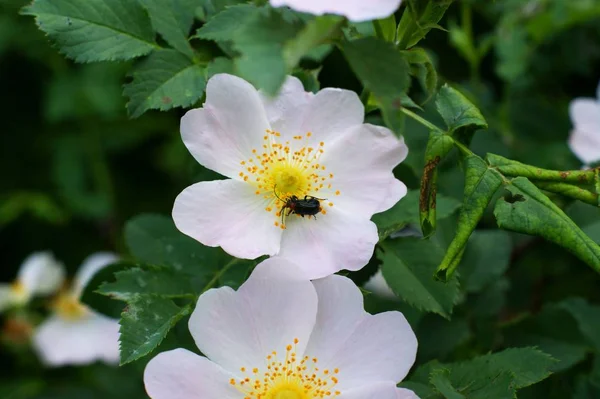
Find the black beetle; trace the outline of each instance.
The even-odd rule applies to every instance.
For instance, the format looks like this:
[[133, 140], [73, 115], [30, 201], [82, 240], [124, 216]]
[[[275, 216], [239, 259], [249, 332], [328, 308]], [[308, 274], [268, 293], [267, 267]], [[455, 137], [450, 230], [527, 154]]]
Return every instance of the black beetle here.
[[292, 195], [284, 200], [275, 194], [280, 201], [285, 202], [281, 209], [282, 223], [283, 225], [283, 220], [285, 209], [289, 209], [288, 210], [286, 217], [292, 214], [296, 214], [302, 216], [313, 216], [316, 220], [316, 214], [318, 214], [322, 209], [320, 204], [320, 200], [324, 200], [311, 196], [305, 195], [303, 199], [298, 198], [296, 195]]

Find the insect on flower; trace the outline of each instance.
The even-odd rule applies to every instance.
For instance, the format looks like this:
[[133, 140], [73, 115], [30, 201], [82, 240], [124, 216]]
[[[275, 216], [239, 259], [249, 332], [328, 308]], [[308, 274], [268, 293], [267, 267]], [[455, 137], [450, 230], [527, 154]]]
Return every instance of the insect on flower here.
[[[316, 215], [322, 211], [320, 201], [324, 201], [325, 199], [313, 197], [306, 194], [302, 200], [295, 195], [291, 195], [284, 200], [278, 195], [274, 188], [274, 195], [284, 204], [280, 210], [282, 226], [284, 223], [284, 218], [292, 214], [298, 215], [302, 217], [307, 216], [312, 216], [316, 221]], [[284, 213], [287, 208], [288, 210], [287, 214]]]

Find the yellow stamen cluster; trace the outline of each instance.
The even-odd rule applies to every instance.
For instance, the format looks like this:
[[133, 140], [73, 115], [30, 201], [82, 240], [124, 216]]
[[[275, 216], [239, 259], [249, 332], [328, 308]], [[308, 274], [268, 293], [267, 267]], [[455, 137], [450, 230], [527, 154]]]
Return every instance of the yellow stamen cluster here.
[[242, 367], [240, 371], [247, 376], [239, 380], [231, 379], [229, 383], [244, 394], [244, 399], [310, 399], [333, 398], [340, 396], [341, 392], [334, 387], [339, 383], [338, 379], [339, 369], [320, 369], [317, 365], [319, 359], [306, 356], [299, 358], [296, 353], [296, 346], [299, 341], [295, 339], [294, 344], [286, 347], [285, 360], [278, 360], [278, 354], [275, 350], [266, 357], [266, 366], [264, 370], [257, 368], [248, 368]]
[[[312, 147], [308, 143], [312, 133], [308, 132], [304, 135], [294, 136], [292, 142], [278, 143], [281, 133], [267, 129], [263, 139], [262, 149], [252, 149], [253, 156], [247, 160], [243, 160], [239, 163], [243, 168], [239, 175], [243, 180], [254, 185], [256, 195], [263, 196], [266, 201], [265, 211], [274, 213], [277, 218], [274, 225], [285, 229], [285, 225], [278, 221], [281, 217], [282, 208], [292, 195], [302, 199], [306, 196], [320, 197], [320, 192], [334, 193], [340, 196], [340, 190], [333, 191], [331, 181], [335, 176], [331, 173], [326, 172], [326, 166], [318, 162], [325, 150], [325, 143], [321, 142]], [[321, 205], [333, 206], [333, 202], [329, 200]], [[322, 208], [321, 213], [326, 215], [326, 210]], [[286, 213], [284, 209], [284, 218]]]
[[83, 317], [87, 314], [88, 310], [86, 306], [79, 301], [79, 299], [70, 293], [64, 292], [59, 294], [53, 302], [52, 307], [55, 312], [64, 319], [69, 320], [75, 320], [79, 319]]

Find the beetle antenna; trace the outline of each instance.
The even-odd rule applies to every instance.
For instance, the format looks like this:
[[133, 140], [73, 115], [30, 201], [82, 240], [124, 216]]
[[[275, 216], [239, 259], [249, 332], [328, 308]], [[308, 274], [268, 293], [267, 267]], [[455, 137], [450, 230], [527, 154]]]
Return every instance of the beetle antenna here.
[[287, 201], [285, 201], [279, 197], [279, 196], [276, 191], [276, 186], [275, 184], [273, 191], [274, 195], [281, 201], [285, 203]]

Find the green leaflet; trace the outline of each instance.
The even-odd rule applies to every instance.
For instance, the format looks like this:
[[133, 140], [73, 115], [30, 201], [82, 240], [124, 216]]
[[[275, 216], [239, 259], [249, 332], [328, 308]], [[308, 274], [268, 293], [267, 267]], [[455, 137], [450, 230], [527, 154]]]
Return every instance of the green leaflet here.
[[110, 296], [111, 298], [130, 302], [142, 296], [154, 296], [164, 298], [191, 297], [194, 298], [196, 293], [189, 276], [180, 273], [176, 273], [171, 270], [145, 270], [137, 267], [115, 273], [116, 282], [105, 282], [98, 288], [96, 292], [103, 295]]
[[381, 270], [387, 283], [394, 293], [410, 305], [420, 310], [435, 313], [449, 319], [459, 294], [458, 280], [454, 278], [447, 284], [435, 280], [430, 277], [443, 256], [443, 248], [434, 240], [425, 240], [409, 237], [386, 241], [381, 244], [383, 251], [378, 251], [377, 256], [382, 262]]
[[129, 303], [129, 304], [122, 314], [120, 322], [120, 339], [121, 365], [127, 364], [140, 358], [148, 354], [158, 346], [166, 336], [172, 327], [183, 317], [189, 314], [192, 308], [191, 304], [181, 307], [175, 305], [172, 301], [168, 299], [148, 297], [141, 297]]
[[192, 105], [203, 95], [206, 83], [205, 69], [194, 63], [185, 55], [174, 50], [160, 50], [153, 53], [134, 68], [132, 73], [133, 81], [124, 87], [124, 93], [130, 100], [127, 105], [129, 113], [133, 118], [138, 117], [150, 109], [168, 110], [174, 107], [187, 107]]
[[566, 248], [588, 264], [595, 270], [600, 272], [600, 247], [592, 240], [569, 218], [532, 183], [525, 177], [516, 177], [506, 188], [511, 194], [509, 198], [500, 198], [495, 206], [494, 214], [500, 227], [504, 229], [532, 235], [537, 235]]
[[395, 48], [393, 44], [372, 37], [368, 37], [344, 43], [342, 49], [353, 71], [361, 81], [366, 89], [371, 91], [379, 104], [387, 125], [398, 134], [403, 130], [403, 116], [399, 110], [404, 106], [403, 102], [406, 98], [406, 92], [410, 84], [409, 67], [407, 61]]
[[437, 219], [436, 215], [437, 211], [437, 185], [438, 169], [437, 167], [440, 162], [454, 146], [454, 140], [448, 135], [438, 131], [431, 131], [425, 154], [425, 165], [421, 181], [419, 205], [420, 211], [420, 223], [424, 237], [428, 237], [435, 233]]
[[76, 0], [37, 0], [24, 9], [22, 13], [35, 16], [38, 27], [46, 33], [56, 44], [62, 53], [78, 62], [126, 60], [147, 54], [158, 47], [154, 41], [154, 34], [149, 19], [144, 10], [136, 0], [87, 0], [83, 2]]
[[450, 244], [445, 256], [435, 274], [437, 278], [446, 281], [453, 275], [461, 259], [468, 240], [471, 234], [476, 227], [490, 201], [498, 189], [503, 183], [503, 177], [495, 169], [489, 168], [487, 164], [480, 158], [474, 155], [466, 157], [465, 164], [465, 184], [463, 206], [459, 214], [457, 230], [454, 238]]
[[[419, 223], [419, 192], [415, 190], [409, 190], [406, 196], [387, 211], [373, 215], [372, 221], [377, 225], [380, 239], [382, 241], [395, 232], [410, 224], [415, 224]], [[453, 198], [441, 195], [438, 195], [436, 208], [437, 212], [437, 216], [440, 220], [453, 214], [460, 206], [460, 202]]]
[[196, 2], [192, 0], [140, 0], [141, 3], [147, 10], [151, 20], [153, 28], [175, 49], [191, 58], [193, 57], [194, 52], [187, 39], [194, 19], [194, 13], [197, 6]]
[[462, 128], [467, 128], [471, 130], [476, 129], [487, 129], [488, 125], [485, 119], [477, 107], [462, 94], [455, 89], [446, 84], [440, 88], [436, 101], [436, 106], [438, 111], [446, 123], [449, 130], [450, 134], [454, 134], [454, 132]]

